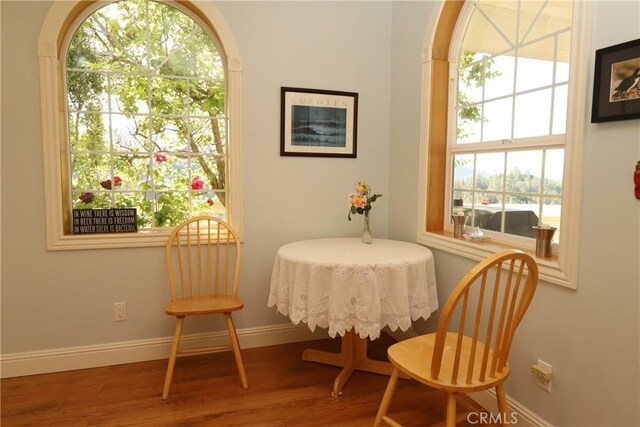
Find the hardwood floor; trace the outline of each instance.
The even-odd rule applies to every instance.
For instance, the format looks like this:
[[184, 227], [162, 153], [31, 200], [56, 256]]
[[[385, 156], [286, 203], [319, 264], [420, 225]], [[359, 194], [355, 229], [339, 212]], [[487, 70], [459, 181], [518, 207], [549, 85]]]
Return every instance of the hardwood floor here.
[[[171, 392], [166, 403], [160, 399], [167, 361], [162, 360], [1, 380], [1, 423], [3, 427], [16, 426], [289, 426], [371, 426], [388, 380], [385, 376], [356, 371], [345, 387], [343, 396], [335, 398], [330, 395], [332, 384], [340, 368], [301, 361], [301, 353], [306, 347], [338, 351], [339, 340], [314, 341], [242, 350], [249, 383], [249, 390], [242, 389], [231, 352], [178, 358]], [[423, 426], [444, 423], [444, 394], [411, 381], [401, 380], [388, 413], [404, 426]], [[470, 426], [466, 418], [468, 413], [483, 410], [463, 395], [458, 401], [458, 426]], [[376, 358], [384, 356], [391, 339], [382, 337], [370, 346], [370, 356]]]

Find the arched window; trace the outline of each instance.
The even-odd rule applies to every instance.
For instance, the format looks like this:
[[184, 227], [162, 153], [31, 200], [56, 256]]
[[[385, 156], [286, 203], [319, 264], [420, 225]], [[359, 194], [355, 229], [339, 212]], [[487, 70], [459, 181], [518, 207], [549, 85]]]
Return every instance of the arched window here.
[[[103, 247], [162, 244], [170, 228], [192, 216], [206, 214], [226, 219], [241, 230], [240, 182], [239, 97], [240, 62], [223, 20], [209, 4], [198, 10], [191, 3], [144, 0], [124, 0], [116, 2], [79, 2], [73, 8], [55, 3], [47, 18], [40, 39], [41, 64], [51, 62], [51, 53], [61, 68], [61, 97], [52, 100], [53, 88], [47, 85], [43, 91], [43, 122], [55, 118], [61, 128], [45, 127], [45, 171], [50, 176], [58, 175], [55, 184], [49, 184], [47, 211], [50, 248]], [[138, 232], [134, 235], [78, 235], [71, 218], [72, 209], [117, 208], [136, 208]], [[41, 72], [43, 83], [52, 83], [54, 71], [43, 65]], [[66, 102], [53, 112], [48, 108], [61, 98]], [[227, 40], [220, 39], [220, 29], [212, 20], [220, 24]]]
[[[585, 29], [588, 5], [567, 1], [503, 1], [481, 0], [466, 2], [448, 1], [444, 4], [425, 66], [430, 82], [428, 93], [428, 121], [423, 129], [423, 146], [427, 157], [422, 188], [426, 193], [424, 225], [418, 236], [420, 240], [433, 246], [478, 259], [504, 245], [531, 251], [536, 247], [533, 226], [546, 225], [556, 228], [553, 257], [539, 260], [543, 267], [543, 279], [575, 288], [577, 251], [582, 152], [581, 147], [585, 119], [586, 73], [578, 71], [586, 69]], [[468, 235], [466, 240], [451, 238], [452, 215], [466, 214]], [[474, 230], [483, 237], [484, 241], [472, 240]]]

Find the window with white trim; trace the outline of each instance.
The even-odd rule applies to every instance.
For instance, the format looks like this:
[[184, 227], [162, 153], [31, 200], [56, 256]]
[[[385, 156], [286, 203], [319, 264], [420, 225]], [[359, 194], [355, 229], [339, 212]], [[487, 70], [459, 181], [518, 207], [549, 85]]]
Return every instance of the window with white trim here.
[[[582, 145], [587, 115], [588, 74], [591, 58], [590, 50], [591, 3], [559, 0], [524, 1], [444, 0], [437, 16], [428, 30], [423, 61], [423, 120], [421, 124], [421, 155], [423, 160], [420, 165], [418, 242], [464, 257], [479, 260], [506, 247], [521, 249], [534, 255], [535, 241], [530, 233], [532, 226], [542, 224], [557, 227], [551, 258], [537, 258], [541, 280], [572, 288], [577, 288], [581, 216], [582, 178]], [[460, 210], [469, 216], [467, 232], [477, 226], [488, 240], [467, 240], [453, 237], [452, 217]]]
[[[45, 19], [38, 42], [40, 65], [48, 249], [71, 249], [162, 245], [173, 226], [192, 216], [207, 214], [225, 219], [242, 235], [241, 173], [240, 82], [242, 64], [234, 40], [224, 19], [213, 5], [205, 3], [141, 0], [116, 1], [55, 1]], [[88, 235], [73, 234], [71, 209], [136, 207], [138, 216], [138, 233]]]
[[545, 224], [558, 229], [554, 235], [554, 243], [560, 238], [562, 188], [571, 45], [572, 3], [567, 1], [547, 2], [516, 1], [502, 2], [480, 0], [467, 13], [469, 18], [460, 46], [452, 46], [459, 51], [456, 72], [451, 84], [457, 87], [457, 96], [452, 97], [454, 113], [449, 116], [452, 124], [448, 146], [450, 205], [450, 212], [462, 211], [469, 216], [468, 226], [479, 228], [484, 234], [527, 245], [526, 239], [534, 238], [534, 226]]

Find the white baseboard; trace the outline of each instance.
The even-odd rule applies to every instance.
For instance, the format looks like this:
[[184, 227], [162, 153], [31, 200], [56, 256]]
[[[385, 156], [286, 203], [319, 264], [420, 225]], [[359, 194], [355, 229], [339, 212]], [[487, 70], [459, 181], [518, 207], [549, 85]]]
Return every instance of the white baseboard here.
[[[506, 397], [508, 406], [511, 413], [515, 414], [517, 422], [513, 424], [519, 427], [553, 427], [553, 425], [527, 408], [519, 402], [507, 395]], [[497, 404], [497, 401], [494, 389], [473, 393], [467, 395], [491, 413], [496, 414], [499, 412]]]
[[[121, 342], [38, 351], [4, 354], [0, 355], [0, 378], [6, 378], [106, 366], [152, 360], [167, 359], [170, 351], [172, 337]], [[238, 329], [237, 334], [242, 348], [252, 348], [325, 338], [327, 334], [322, 328], [312, 333], [306, 325], [279, 324], [265, 327]], [[181, 343], [194, 347], [218, 345], [228, 343], [228, 336], [226, 330], [219, 332], [183, 335]]]

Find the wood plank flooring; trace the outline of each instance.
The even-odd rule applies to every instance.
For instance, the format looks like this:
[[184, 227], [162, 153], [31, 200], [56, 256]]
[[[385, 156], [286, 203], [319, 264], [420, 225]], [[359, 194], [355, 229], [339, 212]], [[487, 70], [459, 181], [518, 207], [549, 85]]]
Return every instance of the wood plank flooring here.
[[[343, 396], [335, 398], [330, 395], [332, 384], [340, 369], [335, 367], [301, 361], [302, 349], [311, 348], [335, 351], [339, 350], [339, 340], [328, 339], [242, 350], [249, 383], [249, 390], [242, 389], [231, 352], [184, 357], [178, 359], [171, 391], [167, 402], [160, 400], [167, 360], [161, 360], [1, 380], [1, 423], [3, 427], [20, 426], [256, 426], [262, 427], [327, 426], [371, 426], [389, 377], [356, 371], [345, 387]], [[404, 426], [442, 425], [444, 420], [444, 394], [411, 381], [401, 379], [391, 404], [389, 414]], [[458, 399], [458, 426], [470, 426], [466, 419], [467, 413], [483, 411], [471, 400], [463, 396]], [[370, 344], [370, 357], [383, 358], [392, 340], [387, 337]]]

